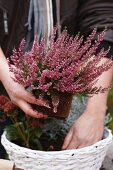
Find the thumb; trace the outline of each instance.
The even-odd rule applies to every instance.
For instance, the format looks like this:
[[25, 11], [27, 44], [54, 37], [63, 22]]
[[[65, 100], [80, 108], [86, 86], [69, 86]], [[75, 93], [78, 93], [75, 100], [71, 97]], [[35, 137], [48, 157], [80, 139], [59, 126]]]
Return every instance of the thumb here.
[[72, 138], [73, 132], [74, 131], [70, 130], [67, 135], [64, 141], [62, 148], [62, 150], [65, 150], [69, 144]]

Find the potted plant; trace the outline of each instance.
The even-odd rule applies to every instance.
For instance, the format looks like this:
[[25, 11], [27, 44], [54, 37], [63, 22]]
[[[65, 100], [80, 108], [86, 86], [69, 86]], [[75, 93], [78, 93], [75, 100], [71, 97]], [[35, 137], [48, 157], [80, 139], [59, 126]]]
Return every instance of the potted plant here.
[[94, 85], [98, 78], [103, 72], [108, 70], [113, 63], [109, 59], [108, 62], [98, 66], [98, 64], [103, 57], [106, 56], [109, 51], [109, 48], [107, 51], [101, 50], [95, 57], [95, 53], [103, 38], [105, 34], [104, 30], [99, 36], [98, 34], [98, 38], [92, 45], [92, 42], [95, 37], [96, 33], [96, 29], [95, 28], [91, 34], [83, 44], [83, 37], [78, 34], [74, 37], [70, 37], [65, 29], [57, 38], [57, 28], [54, 28], [53, 32], [50, 37], [49, 44], [46, 48], [45, 41], [43, 37], [39, 45], [37, 41], [37, 38], [35, 38], [31, 51], [25, 52], [25, 44], [26, 46], [25, 40], [22, 41], [19, 48], [13, 50], [13, 54], [11, 57], [11, 64], [13, 61], [14, 66], [10, 64], [10, 71], [14, 73], [15, 77], [13, 79], [17, 82], [23, 85], [26, 89], [29, 88], [37, 98], [43, 98], [50, 101], [50, 108], [40, 107], [34, 108], [46, 114], [51, 116], [53, 115], [57, 117], [63, 117], [63, 118], [67, 117], [70, 109], [72, 99], [72, 95], [78, 93], [83, 94], [103, 92], [107, 89], [101, 87], [97, 88]]
[[[96, 56], [95, 53], [105, 34], [105, 30], [100, 34], [94, 44], [92, 46], [92, 42], [94, 38], [96, 33], [96, 29], [95, 28], [91, 34], [83, 44], [83, 38], [79, 34], [74, 37], [69, 37], [65, 29], [57, 38], [57, 29], [55, 28], [52, 33], [50, 39], [48, 47], [45, 44], [44, 37], [39, 45], [35, 38], [31, 51], [25, 52], [25, 40], [22, 41], [18, 50], [14, 49], [11, 59], [15, 67], [9, 63], [10, 71], [14, 73], [15, 77], [13, 79], [17, 82], [21, 84], [27, 89], [29, 88], [36, 97], [45, 99], [49, 101], [49, 108], [41, 107], [38, 106], [34, 108], [44, 113], [37, 120], [24, 115], [24, 114], [19, 112], [19, 117], [17, 116], [17, 112], [18, 111], [14, 112], [15, 108], [9, 115], [9, 110], [2, 110], [4, 112], [10, 117], [13, 123], [7, 127], [2, 137], [2, 143], [9, 154], [10, 155], [10, 159], [15, 161], [16, 166], [23, 169], [35, 170], [42, 169], [52, 170], [63, 169], [71, 170], [72, 169], [83, 169], [88, 168], [91, 170], [95, 169], [96, 170], [100, 168], [102, 162], [106, 152], [108, 145], [112, 138], [112, 136], [109, 131], [106, 131], [107, 135], [104, 136], [104, 139], [89, 147], [83, 148], [84, 149], [60, 151], [63, 140], [66, 134], [62, 132], [62, 128], [58, 125], [56, 129], [51, 134], [50, 131], [56, 126], [57, 122], [55, 117], [59, 118], [66, 118], [70, 109], [73, 94], [89, 94], [101, 92], [105, 92], [106, 88], [98, 87], [100, 88], [95, 87], [94, 85], [97, 80], [98, 76], [102, 74], [102, 72], [108, 70], [111, 66], [113, 62], [109, 61], [99, 66], [98, 65], [102, 57], [106, 56], [109, 50], [105, 51], [101, 50]], [[86, 159], [89, 159], [89, 166], [87, 163]], [[6, 108], [6, 102], [4, 106], [4, 109]], [[83, 164], [79, 163], [83, 160]], [[66, 116], [64, 113], [67, 111]], [[12, 114], [13, 112], [16, 114]]]

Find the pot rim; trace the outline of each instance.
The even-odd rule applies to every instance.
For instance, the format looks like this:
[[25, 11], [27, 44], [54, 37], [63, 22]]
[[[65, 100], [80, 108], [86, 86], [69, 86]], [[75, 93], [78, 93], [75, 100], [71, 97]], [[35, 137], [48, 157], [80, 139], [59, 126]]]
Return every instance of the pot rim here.
[[111, 131], [112, 130], [110, 130], [106, 128], [105, 127], [104, 134], [104, 139], [101, 140], [92, 145], [82, 148], [78, 149], [65, 150], [57, 151], [46, 151], [34, 150], [20, 146], [11, 142], [6, 138], [6, 133], [8, 132], [4, 131], [1, 137], [1, 141], [2, 145], [6, 148], [5, 143], [4, 145], [4, 140], [11, 146], [15, 148], [16, 146], [17, 150], [20, 149], [24, 149], [25, 152], [30, 152], [34, 154], [37, 153], [35, 154], [39, 153], [42, 154], [46, 153], [47, 155], [47, 153], [51, 155], [58, 154], [67, 154], [65, 153], [69, 154], [73, 153], [73, 152], [77, 154], [89, 153], [93, 153], [95, 149], [96, 151], [98, 147], [103, 145], [104, 147], [108, 144], [111, 143], [111, 142], [113, 138]]

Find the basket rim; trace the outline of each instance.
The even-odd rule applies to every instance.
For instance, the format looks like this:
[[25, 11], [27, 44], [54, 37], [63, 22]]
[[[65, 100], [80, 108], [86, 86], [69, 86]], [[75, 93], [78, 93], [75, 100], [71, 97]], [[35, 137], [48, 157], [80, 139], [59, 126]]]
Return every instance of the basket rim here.
[[94, 151], [90, 148], [94, 148], [96, 149], [97, 147], [103, 145], [101, 144], [105, 145], [105, 143], [108, 143], [113, 140], [113, 136], [111, 132], [112, 131], [107, 128], [105, 128], [105, 130], [108, 134], [107, 137], [99, 141], [92, 145], [84, 147], [85, 148], [75, 149], [66, 150], [56, 151], [46, 151], [34, 150], [27, 148], [23, 147], [13, 143], [6, 138], [6, 132], [7, 134], [6, 130], [4, 131], [1, 137], [1, 142], [4, 147], [4, 143], [3, 140], [7, 141], [7, 143], [13, 147], [15, 147], [19, 149], [25, 149], [23, 150], [27, 152], [30, 151], [32, 153], [37, 153], [44, 154], [44, 153], [48, 154], [46, 153], [51, 154], [59, 154], [57, 153], [62, 154], [64, 154], [69, 153], [67, 154], [74, 152], [78, 153], [82, 153], [85, 152], [86, 154], [86, 150], [91, 153]]

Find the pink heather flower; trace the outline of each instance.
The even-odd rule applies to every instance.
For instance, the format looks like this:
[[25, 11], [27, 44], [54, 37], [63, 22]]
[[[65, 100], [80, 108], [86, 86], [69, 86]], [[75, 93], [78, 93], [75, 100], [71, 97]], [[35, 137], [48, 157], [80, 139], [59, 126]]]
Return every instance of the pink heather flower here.
[[98, 78], [101, 74], [109, 69], [113, 65], [113, 61], [109, 60], [100, 66], [98, 64], [104, 56], [108, 55], [109, 49], [106, 51], [102, 50], [96, 55], [96, 51], [103, 39], [106, 31], [103, 31], [94, 42], [94, 38], [96, 34], [96, 28], [88, 37], [85, 42], [83, 38], [79, 33], [74, 37], [69, 36], [65, 29], [57, 38], [57, 28], [55, 28], [52, 33], [50, 37], [49, 45], [45, 49], [45, 41], [43, 38], [40, 44], [37, 43], [37, 39], [35, 39], [31, 51], [27, 52], [24, 51], [25, 45], [25, 39], [21, 43], [19, 49], [14, 49], [12, 57], [12, 61], [16, 67], [15, 68], [10, 65], [10, 70], [14, 73], [15, 77], [14, 80], [19, 83], [24, 85], [25, 87], [30, 86], [34, 89], [39, 89], [45, 92], [51, 92], [57, 90], [62, 92], [75, 93], [88, 93], [93, 92], [91, 93], [103, 92], [105, 89], [93, 87]]

